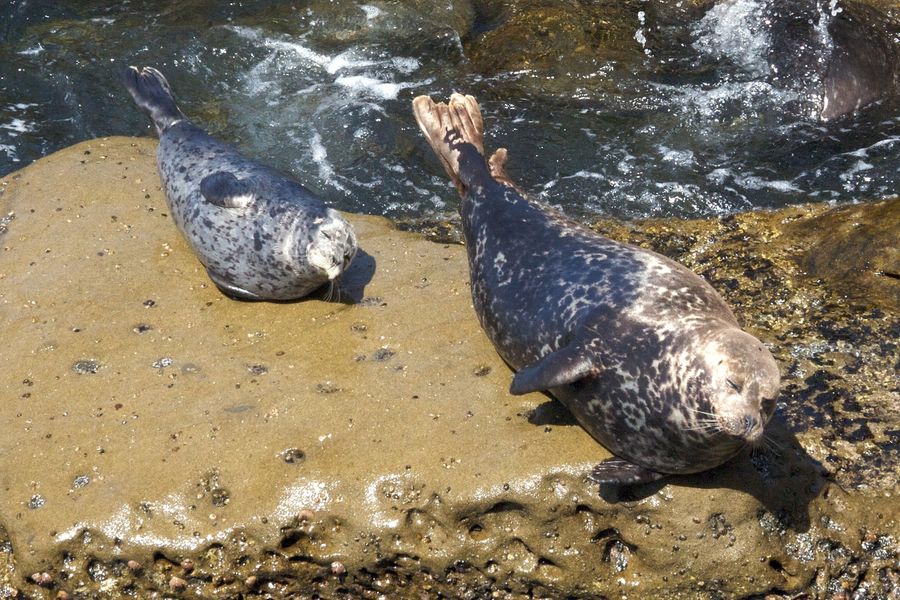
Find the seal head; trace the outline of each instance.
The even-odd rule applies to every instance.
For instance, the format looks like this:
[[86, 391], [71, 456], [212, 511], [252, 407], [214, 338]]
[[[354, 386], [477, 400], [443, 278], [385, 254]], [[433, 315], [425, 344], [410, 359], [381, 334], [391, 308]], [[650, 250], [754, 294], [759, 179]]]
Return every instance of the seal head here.
[[426, 139], [462, 196], [461, 215], [468, 256], [473, 302], [480, 323], [500, 355], [516, 372], [509, 391], [514, 394], [548, 390], [571, 411], [581, 425], [615, 456], [597, 465], [591, 476], [597, 482], [634, 483], [655, 480], [667, 474], [696, 473], [717, 466], [760, 437], [771, 416], [779, 384], [778, 368], [769, 352], [757, 339], [741, 330], [729, 308], [708, 283], [682, 265], [648, 250], [610, 240], [521, 194], [505, 172], [506, 150], [500, 149], [485, 161], [483, 149], [483, 121], [475, 98], [454, 94], [447, 105], [421, 95], [413, 101], [413, 111]]
[[166, 78], [157, 69], [129, 67], [123, 75], [124, 83], [138, 105], [152, 120], [160, 137], [157, 153], [157, 162], [168, 205], [178, 227], [206, 269], [211, 280], [227, 295], [247, 300], [289, 300], [303, 297], [327, 284], [330, 298], [339, 277], [349, 266], [357, 251], [357, 240], [352, 227], [338, 212], [330, 208], [293, 178], [244, 156], [235, 148], [211, 137], [187, 119], [177, 106]]

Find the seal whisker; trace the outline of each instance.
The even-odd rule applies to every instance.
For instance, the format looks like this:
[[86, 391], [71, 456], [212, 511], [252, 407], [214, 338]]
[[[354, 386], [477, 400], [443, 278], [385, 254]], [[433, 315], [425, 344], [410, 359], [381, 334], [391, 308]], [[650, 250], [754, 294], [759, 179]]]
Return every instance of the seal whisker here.
[[715, 432], [722, 431], [718, 423], [698, 423], [697, 425], [689, 427], [682, 428], [682, 431], [700, 431]]
[[695, 413], [695, 414], [704, 415], [715, 418], [719, 416], [714, 413], [703, 411], [700, 410], [692, 407], [685, 407], [689, 410]]
[[782, 455], [781, 446], [779, 442], [768, 433], [764, 432], [762, 438], [761, 438], [765, 447], [776, 457], [781, 457]]
[[324, 297], [325, 301], [330, 302], [335, 301], [339, 301], [340, 297], [340, 289], [338, 285], [336, 280], [331, 280], [328, 284], [328, 288], [326, 292]]

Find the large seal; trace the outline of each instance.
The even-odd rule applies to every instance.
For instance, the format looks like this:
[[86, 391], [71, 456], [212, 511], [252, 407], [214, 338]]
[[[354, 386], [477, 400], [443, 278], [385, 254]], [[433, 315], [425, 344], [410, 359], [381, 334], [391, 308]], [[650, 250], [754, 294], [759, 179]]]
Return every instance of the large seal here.
[[594, 438], [616, 455], [595, 467], [590, 478], [601, 483], [635, 483], [655, 480], [667, 474], [696, 473], [724, 463], [748, 443], [759, 439], [773, 412], [780, 372], [770, 353], [758, 340], [741, 330], [729, 308], [708, 283], [682, 265], [650, 251], [608, 239], [519, 194], [504, 171], [505, 149], [494, 154], [487, 165], [483, 151], [483, 126], [479, 106], [471, 96], [453, 95], [448, 106], [421, 95], [412, 102], [415, 116], [428, 141], [462, 195], [462, 225], [467, 249], [474, 306], [481, 324], [502, 358], [516, 371], [510, 390], [513, 394], [550, 390]]
[[176, 224], [206, 269], [213, 282], [227, 295], [251, 300], [286, 300], [300, 298], [328, 283], [331, 294], [336, 279], [347, 269], [357, 250], [355, 234], [349, 223], [294, 179], [244, 156], [233, 147], [213, 138], [188, 120], [175, 104], [168, 82], [156, 69], [129, 67], [123, 76], [125, 84], [138, 106], [153, 120], [160, 139], [157, 154], [158, 167], [168, 204]]

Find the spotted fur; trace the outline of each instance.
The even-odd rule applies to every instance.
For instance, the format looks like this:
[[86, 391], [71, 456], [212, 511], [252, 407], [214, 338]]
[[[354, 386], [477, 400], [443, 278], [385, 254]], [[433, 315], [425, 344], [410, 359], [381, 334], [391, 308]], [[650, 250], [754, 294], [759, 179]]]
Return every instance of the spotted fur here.
[[293, 178], [243, 156], [237, 149], [213, 138], [188, 120], [176, 106], [165, 78], [155, 69], [130, 67], [122, 78], [139, 107], [153, 120], [160, 137], [157, 153], [158, 168], [173, 219], [216, 285], [228, 295], [253, 300], [285, 300], [303, 297], [326, 284], [333, 283], [349, 265], [357, 250], [356, 237], [350, 224], [336, 211], [328, 207]]
[[468, 256], [473, 301], [480, 323], [502, 357], [517, 371], [511, 389], [514, 394], [547, 389], [571, 411], [582, 426], [618, 458], [599, 465], [592, 476], [596, 481], [630, 483], [651, 480], [666, 474], [694, 473], [720, 465], [761, 434], [772, 413], [779, 384], [778, 368], [766, 347], [739, 327], [730, 309], [708, 283], [685, 267], [656, 253], [608, 239], [519, 193], [502, 169], [506, 151], [495, 152], [489, 167], [481, 150], [480, 112], [474, 98], [453, 95], [449, 104], [436, 104], [424, 96], [414, 100], [414, 112], [423, 131], [462, 195], [461, 215]]

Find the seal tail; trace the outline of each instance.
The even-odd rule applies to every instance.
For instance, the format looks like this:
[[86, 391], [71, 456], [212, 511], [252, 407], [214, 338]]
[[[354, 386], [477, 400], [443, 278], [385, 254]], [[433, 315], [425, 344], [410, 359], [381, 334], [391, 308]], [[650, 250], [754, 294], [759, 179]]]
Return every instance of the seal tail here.
[[504, 169], [507, 154], [505, 149], [498, 149], [486, 164], [484, 153], [484, 127], [480, 107], [473, 96], [453, 93], [448, 103], [436, 103], [427, 96], [418, 96], [413, 101], [413, 110], [416, 120], [426, 139], [460, 194], [465, 196], [466, 190], [479, 182], [479, 178], [490, 177], [499, 182], [513, 186]]
[[185, 115], [180, 111], [176, 104], [170, 87], [164, 76], [157, 70], [151, 67], [137, 68], [131, 65], [122, 74], [123, 83], [131, 94], [137, 106], [153, 120], [157, 133], [161, 134], [175, 122], [186, 119]]

